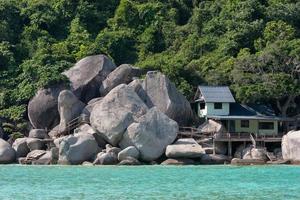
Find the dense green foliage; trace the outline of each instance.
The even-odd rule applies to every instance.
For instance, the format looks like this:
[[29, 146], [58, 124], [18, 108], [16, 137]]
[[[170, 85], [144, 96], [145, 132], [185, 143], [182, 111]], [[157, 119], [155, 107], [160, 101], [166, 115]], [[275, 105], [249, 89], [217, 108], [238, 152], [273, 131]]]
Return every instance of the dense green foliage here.
[[103, 53], [111, 57], [117, 64], [130, 63], [143, 68], [160, 70], [168, 75], [186, 96], [191, 99], [195, 91], [196, 84], [230, 85], [238, 100], [245, 102], [269, 102], [283, 114], [295, 114], [300, 111], [293, 108], [299, 100], [300, 88], [299, 76], [300, 70], [300, 3], [296, 0], [161, 0], [103, 0], [99, 1], [87, 0], [0, 0], [0, 116], [13, 121], [22, 121], [26, 113], [26, 105], [37, 89], [66, 79], [59, 74], [78, 60], [88, 55]]

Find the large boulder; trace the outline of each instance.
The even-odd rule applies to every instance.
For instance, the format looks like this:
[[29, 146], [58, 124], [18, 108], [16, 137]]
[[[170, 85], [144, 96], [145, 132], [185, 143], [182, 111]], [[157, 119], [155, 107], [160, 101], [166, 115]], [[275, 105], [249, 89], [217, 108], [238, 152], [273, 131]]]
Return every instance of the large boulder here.
[[30, 151], [30, 150], [27, 145], [27, 138], [17, 138], [14, 142], [12, 146], [16, 153], [16, 156], [17, 158], [22, 157], [26, 157], [26, 156]]
[[48, 88], [38, 90], [37, 94], [31, 99], [28, 105], [28, 117], [33, 127], [39, 129], [46, 129], [50, 130], [56, 126], [59, 122], [58, 103], [58, 96], [60, 92], [67, 88], [63, 85], [55, 85]]
[[121, 84], [126, 84], [130, 83], [133, 79], [133, 77], [139, 76], [140, 72], [140, 70], [139, 69], [127, 64], [123, 64], [118, 67], [108, 75], [108, 76], [103, 82], [100, 88], [100, 93], [103, 97], [104, 96], [115, 87]]
[[0, 164], [6, 164], [13, 163], [16, 159], [16, 154], [15, 150], [11, 147], [11, 145], [4, 140], [2, 139], [0, 139]]
[[49, 137], [47, 133], [46, 130], [42, 129], [33, 129], [29, 132], [29, 136], [27, 137], [31, 138], [44, 139], [50, 138]]
[[148, 97], [146, 103], [149, 108], [156, 106], [160, 111], [164, 113], [172, 119], [179, 123], [181, 125], [185, 125], [190, 123], [193, 119], [193, 113], [190, 104], [187, 100], [176, 88], [174, 84], [170, 82], [170, 81], [166, 76], [159, 72], [148, 72], [146, 78], [144, 82], [144, 89], [146, 92]]
[[58, 108], [60, 116], [60, 120], [59, 129], [61, 132], [65, 131], [69, 122], [78, 117], [81, 113], [85, 106], [85, 104], [77, 99], [77, 97], [69, 90], [64, 90], [60, 92], [58, 99]]
[[283, 136], [282, 143], [282, 156], [284, 160], [290, 160], [293, 162], [299, 163], [300, 159], [300, 131], [291, 131], [289, 132]]
[[81, 164], [82, 162], [92, 160], [94, 156], [98, 153], [99, 149], [99, 148], [95, 139], [92, 135], [83, 133], [79, 133], [75, 135], [71, 135], [64, 138], [62, 140], [59, 144], [59, 163], [62, 164]]
[[131, 157], [137, 159], [139, 158], [139, 151], [135, 148], [137, 147], [131, 146], [128, 147], [119, 152], [118, 156], [118, 160], [121, 161], [127, 159], [127, 157]]
[[177, 140], [174, 144], [170, 145], [167, 146], [166, 151], [166, 156], [169, 158], [200, 158], [204, 153], [205, 155], [205, 151], [194, 139], [190, 138], [188, 139], [181, 139]]
[[121, 84], [109, 92], [103, 99], [100, 103], [95, 105], [91, 113], [90, 121], [93, 128], [103, 135], [107, 142], [115, 146], [120, 140], [127, 127], [132, 123], [139, 117], [145, 114], [148, 109], [144, 103], [139, 97], [131, 88], [124, 84]]
[[99, 93], [99, 89], [103, 80], [108, 76], [108, 74], [116, 68], [115, 64], [105, 55], [95, 55], [84, 58], [76, 63], [73, 67], [63, 73], [65, 75], [68, 77], [71, 83], [71, 88], [74, 93], [81, 101], [86, 102], [100, 95]]
[[130, 125], [127, 130], [119, 144], [123, 149], [129, 146], [135, 146], [139, 150], [140, 154], [142, 160], [147, 161], [151, 161], [155, 160], [161, 156], [165, 151], [166, 147], [170, 144], [176, 139], [178, 131], [178, 124], [163, 113], [159, 111], [155, 106], [147, 112], [147, 114], [138, 119], [138, 122]]

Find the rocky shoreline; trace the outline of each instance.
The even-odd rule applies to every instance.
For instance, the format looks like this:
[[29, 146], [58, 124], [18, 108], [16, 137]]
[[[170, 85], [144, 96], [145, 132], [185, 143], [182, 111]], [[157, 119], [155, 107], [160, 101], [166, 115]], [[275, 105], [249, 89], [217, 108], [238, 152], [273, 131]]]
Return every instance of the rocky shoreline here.
[[[154, 164], [170, 165], [201, 164], [234, 164], [238, 165], [259, 164], [285, 164], [292, 160], [298, 160], [298, 153], [295, 154], [294, 140], [288, 134], [283, 141], [283, 154], [280, 149], [277, 156], [277, 163], [268, 162], [268, 155], [263, 148], [249, 146], [237, 148], [233, 159], [226, 156], [226, 151], [219, 150], [216, 155], [208, 148], [202, 146], [192, 138], [178, 138], [179, 126], [195, 124], [196, 120], [190, 105], [186, 99], [169, 80], [166, 76], [159, 72], [152, 71], [146, 72], [130, 65], [124, 64], [117, 67], [110, 59], [103, 55], [97, 55], [84, 58], [63, 74], [68, 77], [71, 85], [61, 84], [39, 90], [28, 106], [28, 115], [32, 128], [27, 137], [15, 139], [12, 144], [0, 139], [0, 164], [18, 163], [22, 164], [45, 165], [57, 164], [70, 165], [131, 165]], [[71, 124], [76, 118], [76, 125]]]

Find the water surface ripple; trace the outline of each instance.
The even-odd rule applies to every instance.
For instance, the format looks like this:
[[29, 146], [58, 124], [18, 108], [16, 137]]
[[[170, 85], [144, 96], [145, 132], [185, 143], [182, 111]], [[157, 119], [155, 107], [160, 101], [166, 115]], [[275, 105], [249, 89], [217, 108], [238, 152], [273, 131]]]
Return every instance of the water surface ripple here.
[[200, 199], [241, 200], [239, 199], [255, 200], [300, 199], [300, 166], [254, 166], [246, 167], [224, 166], [144, 166], [130, 167], [108, 166], [91, 167], [83, 166], [34, 166], [0, 165], [0, 199], [39, 199], [43, 200], [58, 199], [108, 199], [113, 200], [134, 199], [138, 200], [147, 199]]

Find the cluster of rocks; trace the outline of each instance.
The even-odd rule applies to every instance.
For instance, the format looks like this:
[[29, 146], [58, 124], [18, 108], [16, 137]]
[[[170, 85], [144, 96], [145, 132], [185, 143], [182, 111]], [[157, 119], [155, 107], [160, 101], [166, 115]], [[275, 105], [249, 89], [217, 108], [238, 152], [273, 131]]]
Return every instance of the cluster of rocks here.
[[[174, 158], [187, 157], [197, 158], [206, 153], [196, 142], [183, 144], [177, 144], [183, 141], [177, 141], [174, 145], [179, 129], [179, 125], [185, 125], [193, 121], [193, 114], [190, 104], [169, 80], [166, 76], [159, 72], [145, 72], [126, 63], [118, 67], [107, 57], [103, 55], [85, 57], [68, 70], [63, 73], [70, 80], [70, 85], [59, 84], [39, 90], [28, 105], [28, 116], [33, 128], [30, 132], [28, 137], [16, 139], [12, 146], [3, 140], [0, 147], [2, 163], [11, 163], [17, 161], [23, 164], [92, 164], [96, 165], [119, 164], [126, 164], [155, 163], [163, 157]], [[70, 127], [73, 120], [80, 121], [75, 130]], [[144, 81], [139, 77], [144, 76]]]
[[[117, 66], [107, 57], [103, 55], [85, 57], [68, 70], [63, 73], [70, 80], [70, 85], [64, 84], [59, 84], [39, 90], [28, 105], [28, 117], [33, 127], [28, 137], [16, 139], [12, 146], [5, 141], [0, 139], [0, 163], [42, 164], [101, 165], [127, 165], [154, 164], [158, 163], [179, 165], [186, 164], [222, 164], [230, 162], [226, 154], [228, 149], [221, 143], [215, 144], [214, 149], [205, 145], [208, 141], [197, 142], [193, 139], [177, 139], [179, 127], [193, 122], [194, 118], [190, 104], [164, 74], [155, 71], [147, 72], [127, 64]], [[247, 159], [268, 161], [264, 149], [248, 147], [239, 147], [235, 154], [236, 159], [247, 161]], [[288, 147], [284, 148], [284, 158], [299, 159], [293, 155], [298, 142], [290, 142], [289, 135], [284, 140]], [[220, 125], [210, 121], [200, 127], [205, 132], [210, 131], [212, 126]]]

